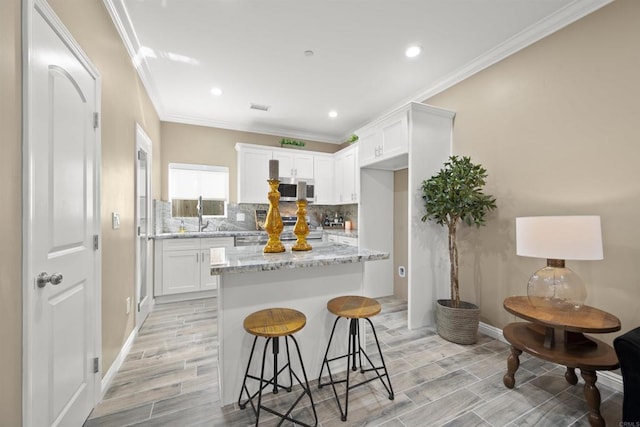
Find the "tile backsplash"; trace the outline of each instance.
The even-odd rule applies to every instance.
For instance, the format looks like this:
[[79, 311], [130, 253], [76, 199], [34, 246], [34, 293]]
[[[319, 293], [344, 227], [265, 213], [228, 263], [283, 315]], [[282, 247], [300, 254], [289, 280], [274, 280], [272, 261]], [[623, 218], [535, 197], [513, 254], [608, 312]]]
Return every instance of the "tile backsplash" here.
[[[214, 231], [218, 230], [231, 231], [256, 230], [255, 213], [256, 209], [268, 210], [268, 204], [227, 204], [227, 218], [207, 218], [210, 224], [204, 231]], [[196, 231], [198, 227], [198, 217], [171, 217], [171, 203], [166, 201], [154, 200], [154, 222], [156, 234], [174, 232], [178, 232], [181, 223], [183, 220], [187, 231]], [[320, 227], [326, 214], [332, 219], [336, 213], [346, 221], [351, 220], [353, 229], [357, 229], [358, 204], [333, 206], [329, 205], [311, 205], [307, 207], [308, 220], [311, 227]], [[295, 216], [297, 207], [295, 202], [281, 202], [280, 207], [280, 215], [285, 216]], [[244, 214], [244, 220], [239, 221], [236, 219], [243, 216], [237, 214]]]

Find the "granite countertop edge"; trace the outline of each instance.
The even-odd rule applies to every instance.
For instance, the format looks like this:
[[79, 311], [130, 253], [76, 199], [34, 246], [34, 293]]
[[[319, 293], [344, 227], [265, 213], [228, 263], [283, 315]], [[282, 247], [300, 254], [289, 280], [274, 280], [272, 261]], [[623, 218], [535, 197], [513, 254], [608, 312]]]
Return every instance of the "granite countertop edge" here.
[[[312, 251], [303, 253], [290, 251], [277, 254], [262, 254], [259, 247], [260, 252], [247, 252], [229, 253], [229, 261], [223, 264], [212, 264], [210, 270], [211, 275], [239, 273], [261, 272], [290, 269], [317, 267], [388, 259], [390, 254], [386, 252], [376, 251], [339, 244], [326, 244], [318, 245], [317, 254]], [[303, 256], [303, 259], [296, 259], [295, 256]]]
[[262, 235], [267, 233], [265, 231], [255, 230], [228, 230], [224, 231], [214, 231], [192, 232], [177, 233], [173, 232], [154, 234], [156, 235], [150, 237], [157, 240], [168, 239], [202, 238], [217, 237], [228, 237], [245, 236]]
[[322, 230], [327, 234], [342, 236], [358, 238], [358, 231], [354, 229], [351, 230], [326, 228]]

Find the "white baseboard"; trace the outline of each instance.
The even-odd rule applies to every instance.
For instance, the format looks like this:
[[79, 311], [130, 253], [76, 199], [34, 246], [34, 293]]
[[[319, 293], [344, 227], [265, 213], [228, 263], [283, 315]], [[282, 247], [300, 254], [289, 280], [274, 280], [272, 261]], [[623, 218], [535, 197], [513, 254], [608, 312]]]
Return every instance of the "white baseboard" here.
[[[618, 392], [623, 392], [623, 381], [621, 375], [608, 371], [597, 371], [598, 384], [599, 383], [606, 386]], [[479, 332], [490, 337], [505, 343], [508, 344], [503, 335], [502, 330], [493, 326], [480, 322], [479, 325]]]
[[114, 361], [111, 365], [109, 369], [102, 379], [101, 384], [101, 397], [104, 397], [104, 395], [108, 389], [116, 374], [122, 365], [130, 350], [133, 344], [134, 340], [138, 333], [138, 329], [134, 328], [121, 349], [118, 355]]

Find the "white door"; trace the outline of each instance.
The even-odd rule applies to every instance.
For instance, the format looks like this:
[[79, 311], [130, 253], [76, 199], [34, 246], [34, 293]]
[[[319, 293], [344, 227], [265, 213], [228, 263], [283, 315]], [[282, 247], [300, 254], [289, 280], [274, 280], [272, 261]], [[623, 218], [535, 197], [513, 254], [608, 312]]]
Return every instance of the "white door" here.
[[151, 240], [149, 239], [151, 223], [150, 217], [151, 209], [151, 167], [152, 163], [151, 150], [151, 141], [140, 125], [136, 125], [136, 208], [136, 224], [137, 228], [136, 251], [136, 327], [140, 327], [150, 312], [152, 297], [150, 290], [152, 289], [150, 268]]
[[45, 3], [38, 0], [29, 14], [28, 63], [26, 68], [27, 94], [25, 101], [27, 112], [25, 171], [25, 277], [24, 426], [77, 426], [82, 424], [94, 406], [100, 387], [100, 376], [97, 359], [100, 349], [100, 252], [94, 245], [94, 236], [99, 239], [99, 133], [96, 116], [100, 86], [97, 74]]

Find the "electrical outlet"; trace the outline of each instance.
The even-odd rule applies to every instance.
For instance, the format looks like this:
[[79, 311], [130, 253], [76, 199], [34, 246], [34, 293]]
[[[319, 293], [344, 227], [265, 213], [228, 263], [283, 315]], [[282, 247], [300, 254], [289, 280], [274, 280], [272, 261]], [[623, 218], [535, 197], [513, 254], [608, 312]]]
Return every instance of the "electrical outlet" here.
[[236, 214], [236, 221], [240, 222], [245, 221], [245, 213], [244, 213], [241, 212]]
[[132, 298], [128, 297], [126, 299], [126, 314], [128, 315], [130, 313], [131, 309], [131, 299]]
[[406, 270], [404, 266], [399, 266], [398, 269], [398, 273], [399, 277], [404, 278], [406, 275]]

